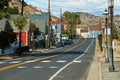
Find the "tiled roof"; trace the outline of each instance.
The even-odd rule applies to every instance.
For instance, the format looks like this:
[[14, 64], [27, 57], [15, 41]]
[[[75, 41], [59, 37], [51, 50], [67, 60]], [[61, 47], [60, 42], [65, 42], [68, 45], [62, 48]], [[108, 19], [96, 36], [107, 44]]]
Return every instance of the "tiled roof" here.
[[[48, 14], [46, 13], [42, 14], [24, 14], [23, 16], [31, 19], [32, 20], [45, 20], [47, 26], [48, 24]], [[10, 16], [14, 18], [17, 16], [18, 16], [18, 14], [14, 14]]]
[[45, 20], [31, 20], [31, 22], [35, 23], [35, 25], [38, 29], [39, 27], [39, 29], [41, 32], [45, 32], [46, 28], [45, 24]]
[[100, 31], [102, 30], [102, 25], [101, 27], [98, 23], [98, 25], [93, 25], [89, 26], [89, 30]]
[[0, 19], [0, 31], [4, 31], [6, 29], [12, 29], [10, 22], [6, 19], [2, 19], [1, 21]]
[[[29, 18], [30, 18], [31, 23], [35, 23], [36, 27], [40, 29], [39, 30], [42, 32], [45, 32], [46, 30], [46, 26], [48, 26], [48, 14], [46, 13], [44, 14], [25, 14], [22, 16]], [[15, 14], [10, 16], [14, 18], [19, 15]]]

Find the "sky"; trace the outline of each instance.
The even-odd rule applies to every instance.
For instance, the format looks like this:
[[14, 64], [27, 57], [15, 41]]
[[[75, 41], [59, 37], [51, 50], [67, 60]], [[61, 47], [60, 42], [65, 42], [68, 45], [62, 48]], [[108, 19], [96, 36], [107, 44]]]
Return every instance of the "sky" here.
[[[60, 9], [62, 9], [62, 13], [66, 12], [64, 11], [77, 12], [84, 12], [99, 16], [103, 14], [105, 10], [106, 8], [107, 10], [108, 4], [108, 0], [50, 0], [50, 8], [51, 14], [57, 17], [60, 17]], [[42, 10], [44, 12], [48, 12], [48, 0], [24, 0], [26, 3], [35, 7], [37, 7], [38, 10]], [[120, 0], [114, 0], [114, 15], [120, 15]]]

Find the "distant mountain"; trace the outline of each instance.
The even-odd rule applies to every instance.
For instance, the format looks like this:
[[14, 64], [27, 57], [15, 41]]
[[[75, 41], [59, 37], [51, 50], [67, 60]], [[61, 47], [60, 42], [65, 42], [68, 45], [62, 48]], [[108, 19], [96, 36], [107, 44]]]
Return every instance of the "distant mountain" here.
[[95, 25], [100, 23], [100, 17], [95, 16], [87, 13], [81, 12], [77, 12], [80, 16], [81, 24], [77, 26], [80, 27], [86, 28], [89, 27], [91, 25]]
[[[27, 3], [24, 2], [24, 9], [23, 13], [26, 14], [42, 14], [43, 12], [37, 9], [37, 8], [27, 4]], [[8, 6], [12, 8], [18, 8], [19, 13], [21, 13], [21, 7], [22, 3], [21, 0], [9, 0]]]

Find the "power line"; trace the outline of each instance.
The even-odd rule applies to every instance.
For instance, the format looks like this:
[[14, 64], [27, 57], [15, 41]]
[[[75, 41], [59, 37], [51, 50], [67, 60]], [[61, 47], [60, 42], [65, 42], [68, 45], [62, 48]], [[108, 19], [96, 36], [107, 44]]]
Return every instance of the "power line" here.
[[[63, 10], [65, 10], [65, 11], [73, 11], [73, 12], [78, 12], [78, 11], [81, 11], [81, 12], [93, 12], [97, 14], [100, 14], [103, 13], [102, 10], [104, 10], [105, 8], [99, 8], [99, 9], [96, 8], [103, 6], [103, 5], [107, 5], [108, 4], [107, 1], [105, 1], [101, 3], [90, 7], [88, 8], [71, 8], [71, 7], [76, 7], [74, 5], [70, 5], [70, 7], [69, 6], [64, 7], [62, 5], [52, 4], [54, 2], [55, 3], [55, 2], [59, 2], [61, 3], [65, 1], [51, 0], [51, 9], [50, 10], [51, 10], [51, 12], [56, 12], [56, 13], [58, 12], [59, 13], [59, 9], [62, 8]], [[44, 1], [32, 0], [33, 2], [35, 2], [35, 4], [38, 4], [38, 5], [34, 6], [44, 11], [46, 11], [49, 9], [47, 8], [48, 0], [44, 0]], [[30, 4], [33, 4], [33, 3], [31, 3], [31, 0], [27, 0]], [[46, 1], [45, 3], [44, 1]], [[39, 5], [40, 3], [41, 5]], [[107, 8], [107, 6], [106, 7]], [[56, 9], [56, 8], [58, 8]], [[119, 11], [119, 10], [117, 9]], [[41, 3], [42, 3], [42, 4]], [[38, 5], [39, 5], [39, 6]], [[45, 5], [46, 5], [46, 6]], [[45, 6], [45, 7], [44, 6]], [[116, 10], [116, 9], [115, 9]]]

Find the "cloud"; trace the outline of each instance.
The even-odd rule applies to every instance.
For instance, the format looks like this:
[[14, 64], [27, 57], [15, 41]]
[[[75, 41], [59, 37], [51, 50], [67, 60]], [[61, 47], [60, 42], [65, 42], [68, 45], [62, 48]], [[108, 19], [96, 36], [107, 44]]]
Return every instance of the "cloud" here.
[[[78, 11], [93, 13], [102, 14], [107, 7], [108, 5], [108, 0], [50, 0], [51, 4], [51, 13], [56, 16], [56, 15], [59, 16], [60, 10], [61, 7], [63, 10], [63, 12], [67, 10], [68, 11], [80, 12]], [[27, 3], [39, 8], [40, 9], [43, 11], [47, 12], [48, 8], [47, 10], [48, 6], [48, 0], [25, 0]], [[120, 10], [118, 10], [118, 7], [120, 7], [120, 0], [114, 0], [115, 6], [114, 5], [115, 10], [114, 14], [116, 11], [118, 15], [118, 12], [120, 15]]]

